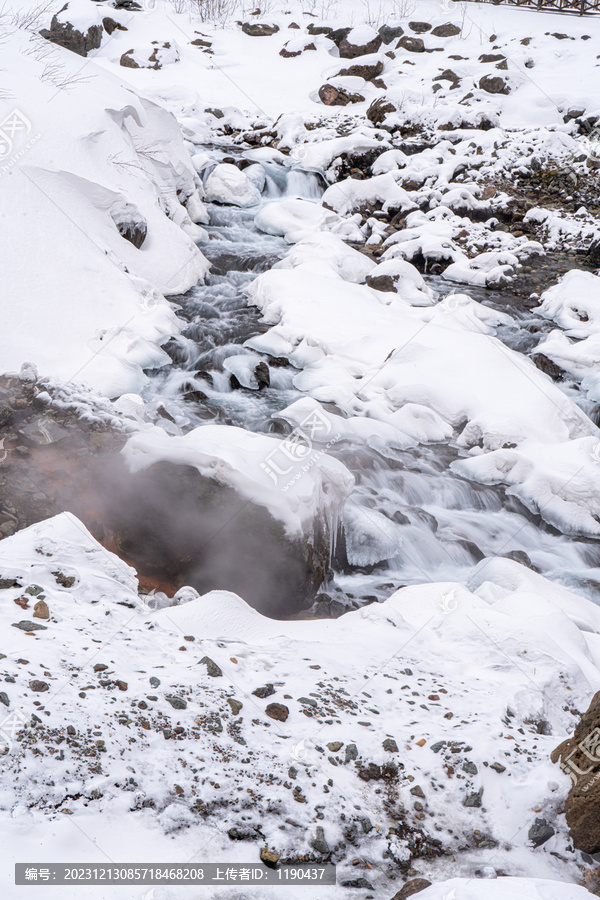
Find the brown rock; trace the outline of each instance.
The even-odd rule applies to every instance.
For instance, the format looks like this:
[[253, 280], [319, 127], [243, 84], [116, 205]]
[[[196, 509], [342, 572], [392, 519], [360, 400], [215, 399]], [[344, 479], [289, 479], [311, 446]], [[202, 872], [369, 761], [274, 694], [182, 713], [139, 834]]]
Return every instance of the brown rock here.
[[260, 858], [263, 863], [267, 866], [271, 868], [275, 868], [277, 863], [280, 858], [280, 854], [275, 851], [269, 850], [268, 846], [264, 846], [266, 847], [261, 848], [260, 854]]
[[433, 36], [440, 37], [451, 37], [461, 34], [461, 29], [457, 26], [451, 23], [447, 23], [438, 26], [433, 29], [431, 33]]
[[600, 851], [600, 691], [592, 699], [589, 708], [582, 716], [571, 739], [563, 742], [551, 753], [551, 761], [556, 762], [560, 759], [561, 769], [571, 776], [572, 784], [564, 809], [572, 840], [576, 848], [584, 852], [593, 853]]
[[22, 597], [14, 599], [14, 603], [23, 609], [28, 609], [29, 607], [28, 598], [24, 596], [22, 596]]
[[409, 27], [412, 31], [418, 34], [422, 34], [430, 31], [432, 27], [430, 23], [420, 22], [410, 22]]
[[318, 94], [321, 101], [328, 106], [344, 106], [350, 103], [363, 102], [365, 98], [359, 94], [351, 94], [342, 89], [329, 84], [320, 86]]
[[355, 76], [360, 77], [367, 81], [371, 80], [381, 74], [383, 70], [383, 63], [380, 59], [374, 62], [363, 64], [354, 64], [341, 70], [338, 74], [338, 76]]
[[409, 52], [420, 53], [425, 52], [425, 47], [424, 42], [421, 38], [417, 38], [408, 36], [403, 36], [397, 44], [396, 49], [403, 49]]
[[29, 682], [29, 688], [34, 692], [45, 692], [49, 690], [49, 686], [46, 682], [38, 680], [33, 680]]
[[381, 36], [378, 33], [371, 41], [364, 45], [360, 46], [350, 43], [346, 37], [342, 38], [337, 45], [339, 50], [340, 57], [346, 59], [351, 59], [373, 53], [375, 53], [380, 49], [382, 42]]
[[366, 281], [367, 285], [372, 289], [384, 292], [392, 292], [396, 291], [395, 284], [398, 278], [394, 279], [389, 275], [381, 275], [377, 276], [367, 276]]
[[479, 88], [491, 94], [507, 94], [511, 91], [503, 78], [499, 76], [492, 76], [486, 75], [479, 80]]
[[392, 900], [404, 900], [424, 890], [432, 884], [431, 882], [423, 878], [417, 878], [405, 883], [401, 890], [395, 894]]
[[375, 125], [381, 124], [385, 119], [387, 115], [396, 111], [396, 108], [392, 102], [384, 96], [375, 100], [371, 103], [366, 113], [367, 118]]
[[49, 609], [46, 602], [44, 600], [40, 600], [35, 604], [34, 608], [33, 617], [41, 619], [49, 619]]
[[265, 708], [266, 715], [273, 719], [280, 721], [286, 721], [289, 715], [289, 710], [286, 705], [277, 703], [271, 703]]

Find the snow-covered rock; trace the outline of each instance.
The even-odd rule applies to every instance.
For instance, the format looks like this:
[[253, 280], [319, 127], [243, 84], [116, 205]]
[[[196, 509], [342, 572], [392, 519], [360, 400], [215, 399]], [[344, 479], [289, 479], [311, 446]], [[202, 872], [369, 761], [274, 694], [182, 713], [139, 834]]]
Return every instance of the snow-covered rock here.
[[207, 179], [205, 186], [206, 198], [207, 202], [215, 202], [238, 206], [244, 208], [257, 205], [260, 200], [260, 192], [242, 171], [232, 164], [222, 163], [215, 167]]

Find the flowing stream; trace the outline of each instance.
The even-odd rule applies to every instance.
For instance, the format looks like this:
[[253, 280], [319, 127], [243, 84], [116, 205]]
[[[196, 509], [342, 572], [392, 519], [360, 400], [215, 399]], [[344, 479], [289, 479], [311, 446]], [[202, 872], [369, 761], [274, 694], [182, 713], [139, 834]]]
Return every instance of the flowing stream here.
[[[598, 603], [600, 587], [600, 547], [596, 541], [564, 536], [530, 513], [501, 487], [476, 485], [455, 476], [447, 466], [463, 453], [453, 441], [426, 445], [386, 458], [367, 446], [341, 441], [328, 451], [343, 461], [356, 477], [356, 487], [348, 504], [347, 529], [332, 563], [332, 574], [315, 607], [320, 615], [338, 615], [345, 609], [387, 598], [395, 587], [430, 581], [463, 581], [474, 564], [486, 557], [511, 555], [553, 580], [572, 587]], [[198, 245], [214, 267], [206, 283], [173, 300], [180, 305], [178, 315], [187, 322], [182, 334], [166, 346], [174, 365], [152, 372], [144, 400], [164, 405], [165, 410], [187, 429], [211, 422], [237, 425], [251, 431], [287, 433], [291, 428], [275, 415], [303, 395], [293, 386], [294, 369], [285, 361], [264, 357], [244, 347], [244, 341], [265, 329], [258, 310], [248, 305], [244, 291], [249, 282], [276, 262], [290, 246], [283, 239], [260, 233], [254, 224], [257, 207], [246, 210], [210, 204], [209, 240]], [[461, 289], [476, 299], [512, 315], [516, 324], [498, 328], [498, 338], [517, 352], [530, 352], [549, 324], [514, 301], [509, 292], [492, 292], [467, 286]], [[264, 203], [285, 195], [317, 200], [323, 190], [318, 175], [264, 162]], [[442, 298], [453, 287], [436, 276], [427, 279]], [[391, 540], [385, 521], [400, 540]], [[167, 431], [173, 428], [167, 416], [162, 423]], [[215, 164], [227, 154], [215, 151]]]

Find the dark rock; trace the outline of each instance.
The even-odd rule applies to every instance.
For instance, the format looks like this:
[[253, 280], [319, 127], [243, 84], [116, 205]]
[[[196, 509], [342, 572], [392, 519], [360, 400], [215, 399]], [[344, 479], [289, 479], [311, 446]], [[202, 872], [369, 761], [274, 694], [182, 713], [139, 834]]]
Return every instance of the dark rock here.
[[47, 626], [42, 625], [34, 622], [25, 620], [21, 620], [20, 622], [16, 623], [11, 623], [13, 627], [19, 628], [19, 629], [27, 632], [39, 630], [47, 630]]
[[368, 108], [366, 114], [367, 118], [375, 125], [381, 124], [385, 119], [387, 115], [396, 111], [396, 108], [390, 100], [384, 97], [385, 98], [379, 98], [373, 101]]
[[55, 577], [56, 583], [62, 587], [67, 588], [71, 588], [75, 584], [76, 578], [73, 576], [66, 576], [63, 572], [58, 571], [50, 573]]
[[341, 886], [349, 888], [353, 888], [367, 890], [374, 890], [374, 888], [370, 882], [364, 877], [360, 877], [360, 878], [342, 881]]
[[[343, 37], [337, 44], [339, 51], [340, 57], [346, 59], [353, 59], [357, 57], [378, 52], [382, 43], [382, 37], [378, 34], [370, 41], [363, 45], [356, 45], [349, 42], [347, 37]], [[327, 37], [332, 38], [331, 34]]]
[[541, 846], [555, 834], [555, 830], [552, 826], [548, 824], [546, 820], [542, 818], [536, 818], [534, 823], [530, 828], [528, 832], [528, 837], [535, 847]]
[[253, 695], [259, 697], [260, 699], [264, 699], [274, 694], [275, 693], [275, 689], [272, 683], [269, 683], [266, 685], [258, 688], [252, 692]]
[[564, 381], [568, 374], [559, 366], [542, 353], [537, 353], [532, 356], [532, 361], [535, 363], [536, 367], [546, 374], [555, 381]]
[[392, 900], [405, 900], [424, 890], [432, 884], [429, 880], [422, 878], [417, 878], [405, 883], [401, 890], [395, 894]]
[[510, 559], [534, 571], [538, 572], [539, 570], [533, 564], [530, 558], [526, 552], [521, 550], [514, 550], [502, 555], [505, 558]]
[[0, 579], [0, 590], [10, 589], [14, 587], [22, 587], [16, 579], [8, 578], [6, 579]]
[[130, 55], [134, 53], [134, 49], [132, 48], [121, 55], [120, 60], [120, 64], [122, 67], [126, 67], [138, 69], [141, 66]]
[[316, 47], [314, 43], [310, 42], [303, 47], [302, 50], [298, 50], [292, 51], [286, 49], [288, 45], [286, 45], [280, 50], [279, 55], [285, 58], [291, 58], [299, 56], [306, 51], [315, 51]]
[[51, 21], [50, 29], [43, 29], [39, 32], [42, 37], [49, 41], [65, 48], [85, 58], [89, 51], [100, 47], [104, 27], [100, 25], [92, 25], [85, 34], [79, 31], [69, 22], [60, 22], [55, 14]]
[[310, 842], [310, 846], [317, 852], [323, 855], [327, 855], [331, 852], [326, 840], [323, 827], [317, 825], [316, 830], [316, 835]]
[[593, 241], [588, 250], [587, 253], [589, 264], [595, 267], [600, 267], [600, 240]]
[[187, 708], [187, 702], [181, 698], [173, 695], [170, 695], [165, 698], [174, 709], [181, 710]]
[[501, 764], [497, 762], [494, 762], [488, 767], [500, 774], [506, 771], [506, 767]]
[[318, 704], [317, 703], [315, 699], [311, 698], [304, 697], [300, 697], [299, 699], [298, 697], [298, 702], [303, 703], [301, 704], [312, 706], [310, 707], [316, 708]]
[[259, 390], [270, 386], [270, 371], [268, 366], [263, 360], [255, 367], [254, 372], [258, 385]]
[[277, 703], [270, 703], [265, 710], [266, 715], [273, 719], [280, 721], [286, 721], [289, 715], [289, 710], [286, 705]]
[[505, 61], [506, 57], [502, 54], [481, 54], [478, 60], [482, 63], [490, 63], [494, 62]]
[[420, 22], [409, 22], [409, 28], [414, 32], [418, 34], [422, 34], [429, 31], [433, 28], [430, 23]]
[[[330, 26], [317, 26], [311, 22], [307, 27], [307, 32], [311, 35], [315, 36], [320, 35], [326, 35], [331, 37], [333, 30]], [[350, 29], [346, 30], [346, 34], [349, 33]]]
[[149, 678], [149, 682], [151, 686], [155, 688], [159, 686], [160, 686], [161, 682], [159, 678], [153, 676]]
[[127, 683], [121, 680], [116, 680], [115, 683], [119, 690], [124, 691], [126, 691], [128, 687]]
[[341, 749], [343, 745], [343, 741], [335, 741], [329, 742], [326, 746], [330, 752], [335, 753]]
[[212, 42], [205, 40], [201, 38], [198, 38], [191, 41], [190, 44], [193, 46], [201, 47], [209, 50], [212, 46]]
[[207, 674], [211, 677], [220, 677], [224, 674], [221, 669], [213, 660], [206, 656], [204, 656], [199, 662], [200, 665], [206, 665], [207, 670]]
[[421, 799], [425, 799], [425, 795], [422, 789], [419, 785], [415, 785], [410, 789], [410, 793], [414, 796], [415, 796]]
[[336, 77], [341, 76], [355, 76], [360, 77], [367, 81], [371, 80], [381, 74], [383, 70], [383, 63], [380, 59], [374, 62], [365, 64], [356, 63], [339, 71]]
[[479, 808], [482, 806], [482, 802], [483, 788], [480, 788], [477, 792], [473, 792], [468, 795], [463, 802], [463, 806], [468, 807]]
[[242, 26], [242, 31], [249, 36], [271, 36], [279, 31], [279, 26], [275, 24], [271, 25], [264, 23], [244, 23]]
[[46, 682], [38, 680], [33, 680], [29, 682], [29, 688], [34, 692], [45, 692], [49, 690], [49, 686]]
[[0, 692], [0, 703], [1, 703], [7, 707], [11, 706], [10, 705], [10, 701], [8, 696], [6, 692]]
[[363, 102], [365, 98], [359, 94], [351, 94], [341, 88], [336, 88], [332, 85], [326, 84], [320, 87], [318, 93], [320, 99], [326, 106], [345, 106], [350, 103]]
[[227, 833], [229, 837], [232, 841], [253, 841], [258, 840], [259, 835], [254, 830], [241, 829], [234, 826], [229, 829]]
[[346, 746], [345, 755], [345, 763], [358, 759], [358, 753], [356, 744], [352, 743]]
[[451, 82], [452, 88], [457, 88], [460, 84], [460, 77], [450, 69], [446, 69], [440, 74], [435, 76], [433, 80], [446, 80]]
[[238, 715], [240, 711], [243, 707], [243, 702], [239, 701], [234, 698], [228, 697], [227, 701], [232, 711], [233, 715]]
[[382, 40], [383, 44], [387, 45], [404, 34], [404, 29], [400, 26], [394, 26], [384, 25], [379, 28], [378, 32]]
[[399, 752], [397, 742], [392, 738], [386, 738], [383, 742], [383, 749], [389, 752], [393, 752], [395, 753]]
[[424, 41], [420, 38], [411, 37], [407, 35], [402, 37], [398, 43], [395, 49], [403, 49], [409, 52], [417, 53], [421, 53], [425, 52], [425, 48]]
[[499, 76], [492, 76], [486, 75], [479, 80], [479, 88], [491, 94], [507, 94], [511, 91], [503, 78]]
[[106, 17], [102, 19], [102, 24], [107, 34], [110, 35], [116, 30], [127, 31], [127, 27], [123, 25], [110, 17]]
[[461, 34], [461, 29], [457, 26], [450, 23], [446, 23], [435, 27], [431, 32], [432, 35], [438, 37], [451, 37]]
[[473, 762], [469, 760], [465, 760], [462, 766], [462, 770], [467, 773], [474, 775], [478, 773], [478, 769], [477, 765]]

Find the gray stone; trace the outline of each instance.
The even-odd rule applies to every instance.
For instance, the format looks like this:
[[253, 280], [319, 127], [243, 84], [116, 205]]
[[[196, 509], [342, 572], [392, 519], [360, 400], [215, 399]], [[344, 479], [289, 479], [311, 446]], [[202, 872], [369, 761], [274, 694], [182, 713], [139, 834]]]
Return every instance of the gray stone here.
[[536, 818], [534, 823], [530, 828], [528, 832], [528, 837], [535, 847], [541, 846], [555, 834], [555, 830], [552, 826], [548, 824], [546, 820], [542, 818]]
[[47, 626], [42, 625], [38, 623], [26, 620], [22, 620], [17, 623], [11, 623], [13, 627], [19, 628], [19, 629], [27, 632], [41, 630], [47, 630]]
[[383, 44], [387, 45], [404, 34], [404, 29], [400, 26], [396, 26], [382, 25], [378, 32], [382, 40]]
[[11, 706], [10, 705], [10, 701], [8, 696], [6, 692], [0, 692], [0, 703], [1, 703], [7, 707]]
[[174, 709], [181, 710], [187, 708], [187, 702], [181, 698], [176, 696], [168, 695], [166, 699]]
[[346, 746], [345, 757], [345, 763], [347, 763], [358, 758], [358, 753], [356, 744], [352, 743]]
[[206, 656], [204, 656], [199, 662], [200, 665], [206, 665], [207, 670], [207, 674], [211, 677], [220, 677], [224, 674], [221, 669], [213, 660]]
[[55, 14], [51, 21], [50, 29], [43, 29], [39, 32], [42, 37], [79, 55], [85, 57], [90, 50], [99, 48], [102, 40], [103, 30], [102, 25], [92, 25], [86, 33], [79, 32], [70, 22], [60, 22]]
[[251, 693], [261, 699], [264, 699], [274, 694], [275, 693], [275, 689], [272, 683], [269, 683], [266, 685], [258, 688]]
[[159, 686], [160, 686], [161, 682], [159, 678], [153, 676], [149, 678], [149, 682], [151, 686], [155, 688]]
[[467, 807], [480, 808], [482, 805], [483, 788], [480, 788], [479, 791], [471, 793], [467, 796], [463, 802], [463, 806]]
[[395, 753], [399, 752], [397, 742], [392, 738], [386, 738], [383, 742], [383, 749], [389, 752], [393, 752]]
[[316, 708], [318, 704], [317, 703], [315, 699], [304, 697], [300, 697], [299, 699], [298, 697], [298, 702], [304, 704], [304, 705], [308, 705], [314, 708]]
[[230, 697], [226, 699], [234, 715], [238, 715], [240, 711], [243, 707], [243, 703], [240, 701]]
[[331, 852], [325, 838], [323, 826], [317, 826], [315, 837], [310, 842], [310, 846], [317, 852], [324, 855]]
[[244, 23], [242, 26], [242, 31], [249, 36], [269, 36], [273, 35], [279, 31], [279, 26], [275, 24], [271, 25], [264, 23]]
[[463, 763], [462, 770], [466, 773], [474, 775], [478, 773], [478, 768], [474, 762], [467, 760]]

